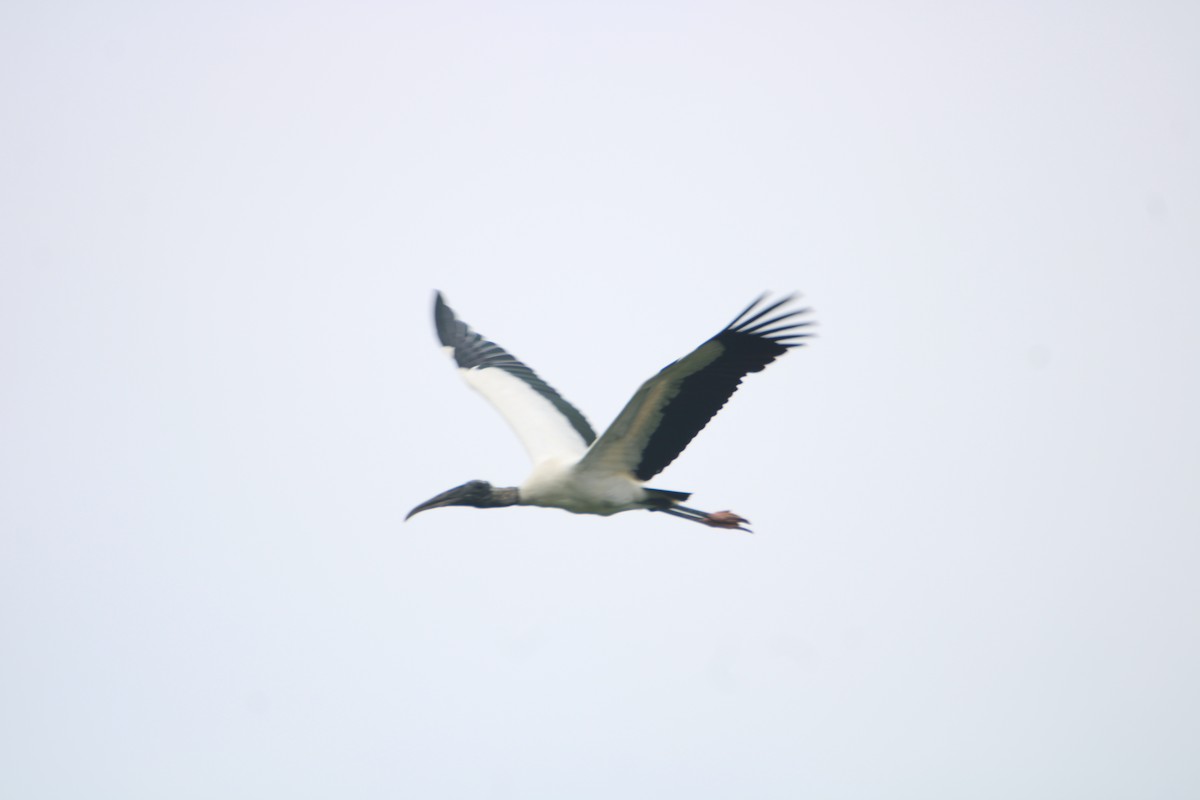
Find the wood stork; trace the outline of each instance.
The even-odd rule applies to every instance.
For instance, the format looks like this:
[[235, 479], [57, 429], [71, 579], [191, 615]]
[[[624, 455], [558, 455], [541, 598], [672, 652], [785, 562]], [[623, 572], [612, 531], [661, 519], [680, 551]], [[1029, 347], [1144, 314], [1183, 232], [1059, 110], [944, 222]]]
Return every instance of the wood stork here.
[[448, 490], [413, 508], [405, 519], [425, 510], [449, 506], [488, 508], [522, 505], [558, 508], [577, 513], [605, 515], [636, 509], [657, 511], [714, 527], [748, 531], [747, 520], [729, 511], [708, 513], [681, 505], [691, 494], [645, 487], [644, 483], [669, 465], [725, 404], [747, 373], [760, 371], [790, 348], [804, 344], [810, 320], [795, 320], [810, 311], [806, 308], [779, 312], [795, 295], [768, 303], [762, 294], [727, 326], [688, 355], [668, 365], [642, 385], [599, 439], [582, 414], [545, 382], [531, 368], [460, 321], [438, 291], [433, 305], [437, 336], [467, 382], [493, 404], [522, 441], [535, 467], [520, 487], [499, 488], [479, 479]]

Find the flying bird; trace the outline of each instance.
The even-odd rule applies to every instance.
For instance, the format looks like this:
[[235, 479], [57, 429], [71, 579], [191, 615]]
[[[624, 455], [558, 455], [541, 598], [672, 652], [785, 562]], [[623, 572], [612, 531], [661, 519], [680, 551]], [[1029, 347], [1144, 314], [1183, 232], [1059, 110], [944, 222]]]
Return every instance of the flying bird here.
[[669, 364], [640, 387], [606, 431], [598, 438], [584, 416], [524, 363], [459, 320], [438, 291], [434, 303], [434, 320], [438, 338], [469, 385], [490, 401], [517, 434], [533, 462], [533, 471], [521, 486], [503, 488], [475, 479], [438, 495], [412, 509], [405, 518], [430, 509], [451, 506], [493, 508], [520, 505], [559, 508], [575, 513], [606, 515], [638, 509], [660, 512], [714, 527], [747, 531], [747, 520], [730, 511], [705, 512], [682, 505], [691, 493], [650, 488], [643, 484], [674, 461], [734, 393], [746, 374], [760, 371], [792, 347], [803, 345], [812, 321], [801, 319], [810, 309], [785, 310], [795, 295], [769, 302], [767, 295], [760, 296], [727, 326], [683, 358]]

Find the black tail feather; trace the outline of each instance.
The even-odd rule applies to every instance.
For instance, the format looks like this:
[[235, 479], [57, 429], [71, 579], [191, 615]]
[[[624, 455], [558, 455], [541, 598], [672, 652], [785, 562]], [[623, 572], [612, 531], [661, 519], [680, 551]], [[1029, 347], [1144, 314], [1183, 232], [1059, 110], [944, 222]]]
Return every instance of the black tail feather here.
[[678, 503], [689, 500], [691, 493], [657, 489], [647, 487], [643, 487], [649, 496], [648, 499], [653, 509], [658, 510], [669, 508]]

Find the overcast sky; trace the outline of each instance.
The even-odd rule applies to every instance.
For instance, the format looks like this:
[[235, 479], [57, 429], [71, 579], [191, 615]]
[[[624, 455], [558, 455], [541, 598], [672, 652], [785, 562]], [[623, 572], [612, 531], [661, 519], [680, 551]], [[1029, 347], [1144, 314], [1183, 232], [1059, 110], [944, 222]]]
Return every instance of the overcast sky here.
[[[1187, 2], [914, 3], [660, 2], [71, 3], [9, 1], [0, 9], [0, 795], [13, 798], [1006, 798], [1193, 798], [1200, 795], [1200, 48], [1200, 6]], [[401, 522], [410, 507], [469, 478], [515, 486], [528, 468], [523, 449], [495, 413], [462, 383], [434, 340], [430, 304], [437, 288], [467, 323], [523, 358], [602, 429], [644, 378], [712, 335], [761, 290], [804, 291], [821, 336], [748, 382], [655, 486], [690, 492], [703, 510], [732, 509], [754, 521], [752, 537], [640, 511], [603, 519], [544, 509], [444, 509]]]

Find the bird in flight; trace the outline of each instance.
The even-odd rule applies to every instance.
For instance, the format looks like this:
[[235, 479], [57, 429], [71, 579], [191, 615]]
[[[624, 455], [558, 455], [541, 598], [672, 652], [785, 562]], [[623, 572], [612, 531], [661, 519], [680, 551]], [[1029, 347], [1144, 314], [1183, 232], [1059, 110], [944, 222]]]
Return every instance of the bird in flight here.
[[772, 302], [763, 294], [723, 329], [686, 356], [668, 365], [641, 386], [605, 432], [598, 438], [584, 416], [525, 364], [457, 319], [439, 291], [434, 300], [434, 321], [439, 341], [455, 361], [461, 376], [499, 411], [521, 440], [533, 462], [533, 471], [521, 486], [503, 488], [475, 479], [438, 495], [412, 509], [405, 519], [430, 509], [452, 506], [492, 508], [520, 505], [559, 508], [575, 513], [606, 515], [637, 509], [656, 511], [714, 527], [747, 531], [748, 520], [730, 511], [705, 512], [682, 505], [691, 493], [650, 488], [643, 484], [669, 466], [724, 405], [748, 373], [757, 372], [809, 336], [808, 308], [786, 309], [794, 294]]

